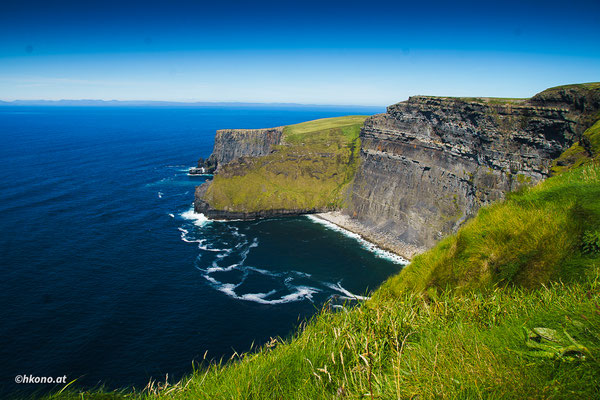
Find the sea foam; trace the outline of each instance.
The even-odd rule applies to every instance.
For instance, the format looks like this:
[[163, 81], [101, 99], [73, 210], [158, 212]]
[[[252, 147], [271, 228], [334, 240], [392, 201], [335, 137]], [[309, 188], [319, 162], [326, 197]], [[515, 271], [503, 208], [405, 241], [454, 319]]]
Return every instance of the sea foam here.
[[201, 227], [203, 226], [210, 221], [204, 214], [200, 213], [196, 213], [192, 207], [191, 209], [187, 211], [180, 214], [181, 217], [187, 220], [189, 220], [193, 222], [196, 226]]
[[400, 256], [386, 250], [382, 249], [376, 245], [364, 239], [363, 237], [356, 233], [352, 232], [333, 223], [312, 215], [306, 215], [310, 220], [314, 222], [322, 225], [332, 230], [339, 232], [348, 237], [355, 239], [365, 249], [373, 253], [377, 257], [382, 258], [401, 265], [407, 265], [409, 261]]

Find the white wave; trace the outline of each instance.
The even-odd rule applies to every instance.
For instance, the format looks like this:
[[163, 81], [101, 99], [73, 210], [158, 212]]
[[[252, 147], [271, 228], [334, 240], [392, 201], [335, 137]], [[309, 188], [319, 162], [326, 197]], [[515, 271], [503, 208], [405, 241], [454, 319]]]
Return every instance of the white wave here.
[[265, 298], [272, 295], [277, 291], [273, 290], [266, 293], [249, 293], [241, 295], [238, 295], [234, 292], [238, 285], [228, 284], [220, 284], [217, 289], [222, 292], [235, 299], [254, 302], [259, 304], [272, 305], [282, 304], [304, 300], [308, 300], [312, 302], [312, 294], [319, 292], [319, 290], [315, 288], [303, 286], [295, 287], [296, 291], [276, 299], [267, 299]]
[[228, 283], [224, 283], [219, 286], [218, 289], [219, 290], [226, 294], [230, 296], [231, 297], [238, 298], [240, 297], [236, 295], [235, 291], [236, 285]]
[[345, 296], [340, 296], [340, 298], [350, 300], [367, 300], [370, 298], [365, 296], [356, 295], [352, 293], [346, 289], [342, 287], [340, 283], [334, 284], [325, 282], [324, 285], [330, 288], [343, 294]]
[[171, 218], [175, 218], [174, 214], [170, 213], [168, 214]]
[[226, 267], [219, 267], [216, 262], [212, 262], [212, 267], [207, 268], [205, 273], [209, 274], [215, 272], [225, 272], [230, 271], [234, 269], [240, 265], [238, 264], [233, 264]]
[[193, 208], [191, 208], [191, 209], [187, 211], [180, 214], [181, 217], [188, 220], [192, 221], [196, 226], [201, 227], [203, 226], [210, 221], [204, 214], [194, 212]]
[[231, 249], [223, 249], [211, 248], [204, 244], [208, 239], [192, 239], [188, 237], [189, 231], [183, 228], [179, 227], [178, 229], [181, 233], [181, 240], [187, 243], [198, 243], [198, 248], [202, 250], [214, 252], [227, 252], [223, 257], [231, 252]]
[[[191, 174], [188, 172], [187, 175], [191, 177], [212, 177], [215, 175], [211, 174], [206, 174], [208, 173], [202, 174]], [[189, 171], [190, 170], [186, 170], [184, 171]]]
[[279, 299], [269, 301], [268, 304], [279, 304], [302, 300], [306, 299], [312, 302], [313, 298], [312, 297], [313, 294], [319, 292], [318, 289], [306, 286], [296, 286], [296, 292], [284, 296]]
[[240, 299], [250, 301], [258, 302], [263, 304], [269, 302], [269, 300], [265, 300], [265, 296], [266, 297], [273, 295], [276, 291], [277, 290], [272, 290], [267, 293], [250, 293], [239, 296]]
[[[236, 289], [243, 284], [251, 271], [270, 276], [280, 276], [281, 274], [253, 267], [243, 266], [239, 263], [233, 264], [226, 267], [220, 267], [215, 260], [210, 268], [204, 269], [197, 266], [200, 271], [204, 272], [203, 276], [216, 290], [220, 291], [230, 297], [238, 300], [247, 301], [268, 305], [274, 305], [306, 300], [313, 301], [313, 294], [321, 291], [313, 287], [305, 286], [293, 286], [289, 277], [285, 279], [285, 285], [292, 293], [273, 299], [266, 299], [276, 293], [275, 288], [265, 293], [249, 293], [238, 295]], [[216, 272], [225, 272], [237, 269], [243, 271], [243, 276], [240, 282], [236, 284], [230, 283], [222, 283], [209, 274]]]
[[377, 257], [382, 258], [401, 265], [407, 265], [409, 261], [398, 255], [383, 249], [372, 243], [366, 240], [360, 235], [343, 228], [333, 223], [312, 215], [306, 215], [310, 220], [314, 222], [322, 225], [332, 230], [339, 232], [348, 237], [355, 239], [365, 249], [373, 253]]
[[215, 285], [221, 285], [221, 283], [207, 274], [205, 274], [204, 277], [206, 279], [210, 282]]
[[232, 250], [230, 249], [221, 249], [208, 247], [208, 245], [203, 245], [202, 243], [206, 241], [205, 239], [199, 242], [200, 243], [198, 247], [202, 250], [214, 252], [228, 252], [228, 253]]
[[162, 198], [163, 194], [163, 193], [159, 191], [158, 193], [158, 197], [159, 199]]
[[200, 244], [204, 241], [202, 240], [189, 239], [186, 235], [190, 232], [185, 229], [180, 227], [178, 229], [181, 233], [181, 240], [188, 243], [198, 243]]

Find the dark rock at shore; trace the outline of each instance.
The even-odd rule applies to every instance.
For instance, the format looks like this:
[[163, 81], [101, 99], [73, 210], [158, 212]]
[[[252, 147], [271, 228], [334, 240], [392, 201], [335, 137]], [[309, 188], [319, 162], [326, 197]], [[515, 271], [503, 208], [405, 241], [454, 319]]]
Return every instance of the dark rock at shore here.
[[189, 174], [194, 175], [213, 174], [215, 172], [217, 165], [214, 161], [209, 159], [199, 158], [197, 163], [197, 167], [193, 167], [189, 169]]

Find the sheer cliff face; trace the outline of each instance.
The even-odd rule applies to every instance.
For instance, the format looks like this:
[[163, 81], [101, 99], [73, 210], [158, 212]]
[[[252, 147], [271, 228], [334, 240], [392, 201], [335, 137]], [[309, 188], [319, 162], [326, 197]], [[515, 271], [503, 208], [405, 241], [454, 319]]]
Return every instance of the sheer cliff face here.
[[456, 230], [461, 223], [483, 205], [503, 197], [505, 193], [525, 184], [534, 184], [548, 176], [552, 160], [573, 143], [576, 124], [569, 118], [569, 109], [533, 107], [527, 103], [492, 104], [488, 101], [470, 101], [448, 98], [414, 97], [407, 101], [390, 106], [385, 114], [380, 114], [367, 119], [361, 133], [361, 163], [355, 178], [346, 213], [358, 219], [373, 231], [390, 235], [419, 251], [430, 247], [443, 236]]
[[274, 127], [276, 128], [258, 129], [230, 129], [218, 130], [216, 134], [214, 148], [208, 162], [217, 165], [217, 169], [221, 166], [241, 157], [254, 157], [263, 156], [269, 154], [274, 146], [280, 144], [283, 132], [283, 127]]

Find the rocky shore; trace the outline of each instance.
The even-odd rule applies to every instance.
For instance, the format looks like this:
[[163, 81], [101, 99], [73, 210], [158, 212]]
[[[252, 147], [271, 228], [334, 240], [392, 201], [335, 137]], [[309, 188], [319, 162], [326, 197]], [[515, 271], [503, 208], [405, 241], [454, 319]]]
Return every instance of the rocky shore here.
[[380, 248], [396, 254], [408, 260], [421, 253], [427, 249], [416, 246], [404, 243], [392, 234], [378, 231], [339, 211], [330, 211], [332, 212], [318, 213], [313, 215], [316, 217], [334, 224], [342, 228], [359, 235], [365, 240], [374, 244]]

